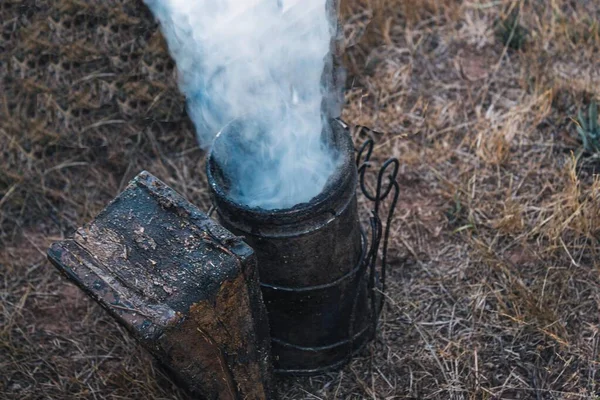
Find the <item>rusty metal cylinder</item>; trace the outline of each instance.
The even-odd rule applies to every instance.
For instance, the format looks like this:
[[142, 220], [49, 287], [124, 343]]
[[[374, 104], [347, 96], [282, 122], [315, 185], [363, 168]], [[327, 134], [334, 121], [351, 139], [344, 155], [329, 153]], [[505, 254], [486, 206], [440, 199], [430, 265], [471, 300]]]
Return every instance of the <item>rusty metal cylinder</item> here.
[[356, 197], [357, 177], [353, 143], [348, 130], [338, 120], [333, 120], [327, 141], [337, 150], [339, 161], [321, 193], [308, 202], [286, 209], [268, 210], [248, 207], [235, 201], [229, 193], [231, 183], [226, 175], [228, 158], [219, 153], [226, 151], [225, 135], [235, 135], [236, 124], [230, 124], [217, 136], [207, 162], [207, 172], [214, 206], [221, 224], [236, 235], [240, 235], [255, 250], [258, 260], [261, 286], [271, 328], [272, 348], [275, 370], [280, 373], [311, 374], [338, 368], [346, 363], [350, 355], [372, 336], [365, 269], [366, 241], [359, 222]]

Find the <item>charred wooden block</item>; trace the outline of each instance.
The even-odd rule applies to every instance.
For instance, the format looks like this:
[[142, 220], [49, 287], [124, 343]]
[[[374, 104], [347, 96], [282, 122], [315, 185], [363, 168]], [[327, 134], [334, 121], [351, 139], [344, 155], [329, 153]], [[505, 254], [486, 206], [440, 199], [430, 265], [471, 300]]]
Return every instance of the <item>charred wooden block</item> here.
[[49, 260], [65, 275], [94, 299], [125, 327], [195, 396], [210, 399], [271, 399], [271, 370], [268, 321], [261, 295], [254, 252], [249, 246], [213, 221], [170, 188], [147, 172], [142, 172], [90, 223], [79, 229], [73, 239], [53, 244], [48, 251]]

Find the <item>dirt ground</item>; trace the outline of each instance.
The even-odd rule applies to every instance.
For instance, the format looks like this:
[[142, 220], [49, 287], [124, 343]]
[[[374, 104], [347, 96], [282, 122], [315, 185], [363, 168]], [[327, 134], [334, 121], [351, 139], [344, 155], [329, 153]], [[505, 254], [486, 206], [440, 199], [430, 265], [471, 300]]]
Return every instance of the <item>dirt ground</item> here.
[[[592, 399], [600, 398], [600, 240], [600, 179], [594, 175], [594, 164], [581, 162], [575, 120], [579, 110], [600, 99], [600, 5], [596, 0], [453, 1], [449, 0], [347, 0], [342, 6], [348, 76], [345, 121], [377, 128], [375, 153], [379, 161], [391, 155], [400, 158], [400, 199], [391, 239], [388, 301], [377, 340], [341, 372], [314, 377], [280, 379], [278, 387], [282, 399]], [[209, 206], [203, 163], [164, 42], [142, 0], [1, 0], [0, 9], [0, 398], [18, 399], [181, 399], [185, 397], [155, 368], [150, 357], [97, 306], [66, 281], [46, 262], [45, 250], [51, 242], [67, 237], [104, 207], [136, 173], [146, 168], [204, 210]]]

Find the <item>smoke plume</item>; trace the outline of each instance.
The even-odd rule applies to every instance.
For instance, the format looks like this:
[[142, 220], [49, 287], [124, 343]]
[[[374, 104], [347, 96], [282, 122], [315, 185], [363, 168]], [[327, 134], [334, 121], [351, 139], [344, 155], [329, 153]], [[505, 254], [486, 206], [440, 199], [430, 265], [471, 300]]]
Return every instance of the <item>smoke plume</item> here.
[[158, 20], [178, 70], [180, 89], [186, 96], [188, 111], [195, 125], [200, 145], [206, 149], [212, 145], [217, 133], [223, 129], [237, 132], [220, 136], [216, 141], [224, 151], [215, 152], [231, 184], [230, 195], [245, 205], [270, 209], [288, 208], [311, 199], [319, 193], [336, 165], [336, 153], [321, 140], [328, 131], [328, 119], [339, 115], [340, 88], [334, 84], [330, 50], [336, 22], [330, 0], [144, 0]]

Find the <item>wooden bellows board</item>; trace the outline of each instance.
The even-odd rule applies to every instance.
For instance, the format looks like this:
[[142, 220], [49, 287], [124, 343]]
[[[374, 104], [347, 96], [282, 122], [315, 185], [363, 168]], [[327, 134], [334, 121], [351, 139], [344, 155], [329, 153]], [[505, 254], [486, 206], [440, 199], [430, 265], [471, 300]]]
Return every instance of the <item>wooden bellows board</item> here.
[[53, 244], [48, 251], [49, 259], [61, 272], [101, 305], [143, 345], [171, 373], [175, 380], [196, 397], [210, 399], [269, 399], [273, 397], [272, 387], [268, 321], [261, 295], [254, 252], [249, 246], [216, 223], [174, 191], [147, 172], [142, 172], [91, 222], [78, 230], [73, 238]]

